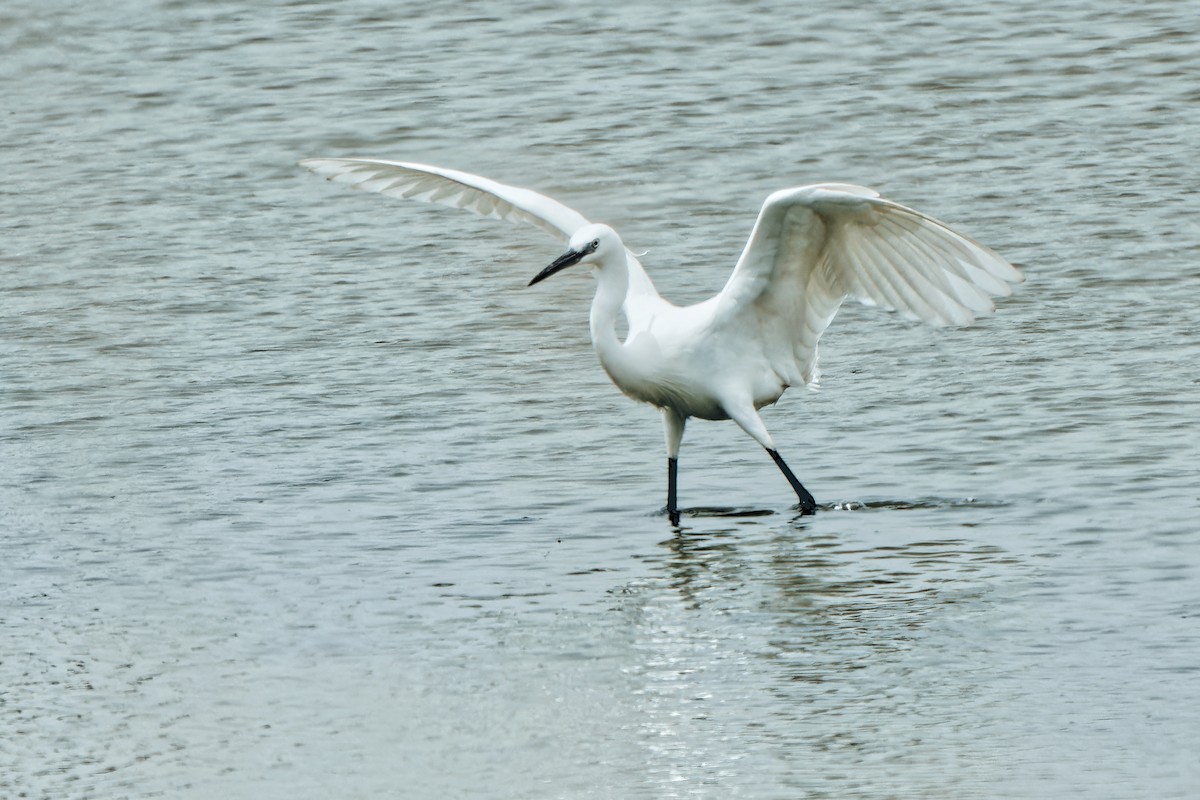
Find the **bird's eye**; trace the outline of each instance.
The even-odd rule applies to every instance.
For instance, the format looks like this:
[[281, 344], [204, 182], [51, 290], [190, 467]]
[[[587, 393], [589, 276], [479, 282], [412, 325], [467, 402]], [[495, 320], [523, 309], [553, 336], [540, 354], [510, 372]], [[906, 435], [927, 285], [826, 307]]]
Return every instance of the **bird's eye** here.
[[590, 246], [593, 251], [597, 249], [598, 249], [599, 243], [599, 239], [594, 239], [596, 240], [593, 240]]

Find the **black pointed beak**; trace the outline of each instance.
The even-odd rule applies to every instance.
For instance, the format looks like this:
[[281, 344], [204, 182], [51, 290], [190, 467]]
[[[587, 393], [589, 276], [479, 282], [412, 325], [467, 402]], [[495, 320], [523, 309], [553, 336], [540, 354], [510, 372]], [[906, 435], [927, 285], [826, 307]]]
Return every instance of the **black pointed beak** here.
[[565, 252], [553, 262], [539, 273], [529, 282], [528, 287], [536, 284], [556, 273], [579, 262], [586, 254], [586, 252], [571, 249]]

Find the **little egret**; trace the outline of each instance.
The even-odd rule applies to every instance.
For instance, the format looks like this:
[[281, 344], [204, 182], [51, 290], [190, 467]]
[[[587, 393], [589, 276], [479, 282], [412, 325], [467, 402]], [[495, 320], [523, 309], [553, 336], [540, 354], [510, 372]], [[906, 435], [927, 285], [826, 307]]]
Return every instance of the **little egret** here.
[[[574, 264], [589, 264], [598, 282], [590, 313], [590, 334], [601, 364], [614, 384], [627, 396], [659, 408], [663, 414], [668, 462], [667, 515], [678, 525], [677, 486], [678, 454], [687, 419], [733, 420], [768, 452], [797, 495], [802, 515], [815, 514], [816, 502], [781, 457], [757, 410], [776, 402], [788, 386], [817, 384], [818, 339], [847, 297], [900, 313], [906, 317], [940, 325], [965, 325], [994, 308], [990, 297], [1008, 295], [1023, 275], [996, 253], [936, 220], [858, 185], [826, 183], [781, 190], [768, 197], [729, 280], [716, 296], [683, 308], [661, 298], [639, 261], [610, 226], [591, 223], [578, 212], [535, 191], [509, 186], [469, 173], [427, 165], [361, 158], [317, 158], [300, 161], [306, 169], [353, 188], [465, 209], [489, 217], [534, 225], [568, 242], [568, 249], [528, 283], [533, 285]], [[617, 334], [618, 315], [625, 317], [627, 332], [623, 342]]]

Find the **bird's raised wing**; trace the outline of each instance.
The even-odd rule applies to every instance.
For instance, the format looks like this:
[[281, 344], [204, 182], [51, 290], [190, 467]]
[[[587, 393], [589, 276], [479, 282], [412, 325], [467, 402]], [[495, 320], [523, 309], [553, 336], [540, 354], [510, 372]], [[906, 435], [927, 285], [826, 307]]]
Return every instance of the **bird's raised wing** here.
[[[589, 222], [583, 215], [560, 202], [532, 190], [503, 184], [484, 177], [456, 170], [422, 164], [363, 158], [313, 158], [300, 161], [300, 165], [332, 181], [347, 184], [356, 189], [464, 209], [491, 218], [534, 225], [564, 241]], [[658, 301], [658, 295], [635, 254], [626, 247], [630, 281], [627, 304]]]
[[588, 224], [588, 220], [576, 211], [533, 190], [510, 186], [473, 174], [444, 168], [419, 164], [363, 158], [313, 158], [300, 161], [300, 165], [335, 182], [345, 183], [356, 189], [376, 192], [390, 196], [440, 204], [471, 211], [486, 217], [534, 225], [564, 241], [579, 228]]
[[763, 341], [772, 366], [789, 384], [816, 383], [817, 341], [847, 297], [898, 312], [907, 317], [941, 325], [965, 325], [994, 308], [990, 296], [1011, 294], [1010, 284], [1023, 280], [1021, 273], [993, 251], [926, 215], [883, 198], [868, 188], [846, 184], [820, 184], [776, 192], [767, 199], [733, 274], [719, 296], [716, 323], [757, 335]]

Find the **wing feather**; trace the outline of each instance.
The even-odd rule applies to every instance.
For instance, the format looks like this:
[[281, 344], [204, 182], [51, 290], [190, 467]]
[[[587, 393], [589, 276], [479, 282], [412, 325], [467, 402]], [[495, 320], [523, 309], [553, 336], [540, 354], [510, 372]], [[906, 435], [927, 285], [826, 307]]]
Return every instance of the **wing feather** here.
[[847, 297], [895, 311], [909, 318], [941, 325], [964, 325], [994, 308], [990, 297], [1011, 294], [1010, 284], [1024, 280], [1020, 272], [996, 253], [929, 216], [883, 198], [871, 189], [845, 184], [821, 184], [776, 192], [767, 199], [733, 274], [719, 296], [717, 323], [758, 334], [775, 370], [788, 382], [813, 384], [817, 376], [817, 347], [819, 338]]
[[841, 253], [842, 258], [855, 266], [855, 274], [862, 274], [869, 279], [864, 284], [873, 304], [891, 311], [899, 311], [915, 318], [918, 316], [920, 301], [904, 297], [903, 292], [898, 286], [901, 282], [898, 277], [886, 269], [886, 262], [882, 259], [874, 259], [870, 253], [870, 242], [855, 234], [848, 236]]
[[927, 317], [917, 310], [918, 317], [939, 324], [966, 324], [974, 319], [970, 309], [958, 301], [946, 277], [949, 273], [937, 272], [928, 268], [929, 264], [916, 257], [910, 245], [902, 239], [882, 236], [870, 239], [871, 244], [883, 257], [886, 263], [911, 263], [919, 266], [915, 270], [896, 270], [896, 275], [908, 285], [919, 299], [928, 305], [931, 313]]
[[313, 158], [300, 161], [300, 165], [332, 181], [347, 184], [356, 189], [465, 209], [486, 217], [534, 225], [561, 240], [567, 240], [577, 229], [589, 223], [586, 218], [573, 209], [532, 190], [505, 185], [477, 175], [423, 164], [360, 158]]
[[912, 255], [912, 260], [933, 266], [922, 271], [927, 276], [936, 281], [960, 303], [971, 311], [978, 313], [986, 313], [992, 311], [994, 307], [987, 292], [969, 280], [969, 275], [955, 259], [953, 264], [949, 264], [947, 269], [941, 270], [936, 266], [940, 259], [937, 249], [930, 246], [918, 237], [902, 238], [910, 229], [902, 225], [895, 218], [887, 218], [880, 223], [894, 234], [888, 238], [897, 248], [901, 247], [899, 239]]

